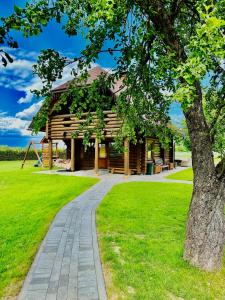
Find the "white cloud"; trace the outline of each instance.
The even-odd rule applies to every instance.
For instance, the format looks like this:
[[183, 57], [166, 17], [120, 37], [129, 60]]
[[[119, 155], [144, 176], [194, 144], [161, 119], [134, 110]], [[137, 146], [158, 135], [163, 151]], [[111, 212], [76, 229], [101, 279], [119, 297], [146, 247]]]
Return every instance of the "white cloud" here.
[[0, 117], [6, 116], [7, 114], [7, 112], [1, 111], [0, 111]]
[[[32, 133], [28, 129], [29, 126], [33, 116], [35, 115], [40, 108], [43, 102], [43, 100], [33, 104], [29, 107], [20, 112], [16, 113], [16, 115], [14, 116], [9, 116], [8, 117], [7, 112], [0, 111], [0, 136], [23, 136], [32, 137]], [[43, 134], [37, 136], [37, 138], [42, 137]]]
[[[0, 110], [0, 136], [15, 136], [32, 137], [31, 133], [28, 129], [33, 116], [35, 115], [40, 108], [44, 100], [38, 102], [32, 103], [35, 99], [35, 97], [30, 90], [41, 89], [42, 85], [41, 80], [37, 76], [33, 74], [33, 66], [36, 62], [39, 53], [32, 51], [27, 51], [23, 49], [11, 49], [6, 47], [3, 49], [13, 57], [14, 61], [12, 64], [8, 64], [6, 68], [0, 65], [0, 86], [11, 89], [26, 93], [25, 95], [18, 100], [18, 104], [22, 104], [31, 103], [29, 107], [18, 112], [17, 112], [15, 116], [9, 116], [8, 113]], [[62, 79], [56, 81], [53, 85], [54, 88], [59, 85], [72, 79], [73, 77], [71, 73], [72, 68], [76, 68], [76, 63], [66, 67], [63, 72]], [[36, 136], [36, 138], [41, 138], [43, 135], [43, 133]], [[91, 67], [96, 66], [96, 64], [92, 64]]]
[[[41, 89], [42, 85], [40, 78], [33, 74], [33, 66], [36, 62], [39, 53], [32, 51], [27, 51], [23, 49], [12, 49], [5, 47], [4, 50], [8, 52], [14, 59], [14, 61], [12, 64], [8, 64], [6, 68], [0, 65], [0, 86], [7, 88], [14, 89], [25, 93], [25, 96], [20, 98], [18, 101], [19, 104], [32, 102], [36, 98], [31, 92], [30, 90]], [[72, 79], [73, 77], [71, 74], [72, 69], [77, 67], [77, 63], [74, 63], [66, 67], [65, 67], [62, 75], [62, 79], [58, 80], [53, 84], [53, 88], [59, 85]], [[97, 64], [91, 64], [91, 67], [95, 67]]]
[[[18, 101], [19, 104], [32, 102], [35, 98], [35, 97], [30, 90], [41, 89], [42, 85], [40, 78], [33, 74], [33, 70], [32, 68], [36, 61], [38, 53], [34, 52], [29, 52], [22, 49], [15, 51], [15, 49], [11, 50], [12, 49], [3, 48], [13, 56], [14, 60], [13, 64], [8, 64], [6, 68], [0, 65], [0, 86], [7, 88], [14, 89], [25, 93], [25, 96], [20, 98]], [[62, 79], [58, 80], [54, 83], [54, 87], [60, 84], [72, 79], [71, 70], [76, 67], [75, 63], [69, 66], [64, 69]]]
[[23, 111], [17, 113], [16, 116], [16, 117], [26, 120], [31, 120], [33, 116], [37, 113], [41, 106], [42, 106], [43, 100], [42, 100], [38, 102], [33, 104], [28, 108], [23, 110]]
[[21, 118], [12, 117], [9, 116], [5, 117], [1, 117], [0, 120], [0, 129], [1, 135], [8, 134], [6, 135], [19, 134], [23, 136], [29, 136], [32, 134], [27, 129], [29, 125], [30, 121], [19, 119]]
[[8, 64], [6, 68], [0, 65], [0, 86], [1, 86], [23, 92], [25, 93], [25, 96], [20, 98], [18, 101], [18, 104], [31, 102], [34, 98], [34, 97], [30, 90], [38, 88], [37, 89], [41, 87], [41, 82], [39, 78], [33, 74], [32, 68], [36, 61], [38, 53], [34, 52], [30, 52], [23, 49], [12, 49], [4, 48], [4, 50], [8, 52], [14, 59], [14, 63]]
[[26, 92], [25, 96], [20, 98], [17, 102], [20, 104], [23, 103], [28, 103], [32, 101], [33, 95], [29, 90], [28, 92]]

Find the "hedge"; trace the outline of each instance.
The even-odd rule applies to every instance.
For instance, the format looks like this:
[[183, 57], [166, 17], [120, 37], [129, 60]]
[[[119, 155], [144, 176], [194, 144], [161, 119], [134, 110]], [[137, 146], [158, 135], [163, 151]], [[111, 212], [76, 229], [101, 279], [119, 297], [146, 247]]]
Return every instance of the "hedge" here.
[[[0, 161], [4, 161], [19, 160], [23, 160], [27, 149], [25, 148], [7, 147], [0, 147]], [[27, 157], [28, 160], [37, 160], [37, 157], [33, 149], [30, 149], [30, 150]], [[41, 155], [41, 150], [38, 150], [39, 155]]]
[[[24, 159], [27, 148], [21, 148], [4, 146], [0, 146], [0, 161], [7, 161], [18, 160], [22, 160]], [[30, 149], [27, 158], [29, 160], [37, 160], [37, 157], [33, 149]], [[65, 158], [65, 151], [64, 151], [60, 149], [59, 152], [60, 158]], [[42, 156], [41, 149], [38, 149], [39, 156]]]

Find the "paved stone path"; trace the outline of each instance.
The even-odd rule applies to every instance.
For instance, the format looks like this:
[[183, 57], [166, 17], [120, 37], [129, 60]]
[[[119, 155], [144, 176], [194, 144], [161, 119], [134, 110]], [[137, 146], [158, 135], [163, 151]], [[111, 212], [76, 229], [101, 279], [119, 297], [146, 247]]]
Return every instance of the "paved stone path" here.
[[18, 299], [21, 300], [101, 300], [106, 300], [106, 295], [98, 249], [95, 221], [95, 209], [101, 200], [120, 178], [113, 177], [107, 180], [102, 180], [68, 204], [60, 211], [54, 220], [40, 248], [33, 264], [28, 274]]
[[[191, 184], [191, 182], [170, 180], [163, 178], [166, 174], [164, 171], [163, 175], [145, 176], [131, 176], [126, 178], [122, 175], [111, 175], [104, 173], [100, 175], [101, 181], [61, 209], [55, 218], [42, 244], [27, 276], [19, 296], [17, 300], [107, 300], [101, 263], [99, 255], [95, 221], [95, 210], [102, 199], [113, 186], [115, 184], [120, 182], [137, 181], [169, 182], [186, 183]], [[93, 176], [93, 172], [84, 172], [84, 174], [79, 172], [69, 173], [57, 172], [61, 175], [78, 175]], [[51, 171], [52, 175], [56, 171]], [[176, 172], [181, 169], [175, 169]]]

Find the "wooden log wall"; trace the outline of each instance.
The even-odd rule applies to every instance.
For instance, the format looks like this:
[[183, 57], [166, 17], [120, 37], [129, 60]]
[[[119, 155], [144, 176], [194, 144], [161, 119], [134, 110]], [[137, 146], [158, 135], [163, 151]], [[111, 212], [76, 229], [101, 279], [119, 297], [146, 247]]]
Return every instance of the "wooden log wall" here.
[[142, 143], [141, 146], [141, 173], [145, 174], [146, 172], [146, 154], [145, 147], [145, 143]]
[[[68, 147], [72, 137], [73, 132], [77, 131], [81, 123], [85, 122], [88, 113], [84, 113], [79, 121], [74, 115], [70, 114], [51, 116], [47, 125], [48, 138], [52, 140], [63, 140], [68, 142], [67, 147], [68, 151], [67, 155], [68, 159], [70, 155], [70, 147]], [[82, 144], [83, 132], [80, 132], [76, 140], [79, 141], [76, 145], [76, 155], [77, 157], [75, 169], [94, 169], [95, 153], [94, 147], [88, 147], [86, 152]], [[129, 168], [138, 171], [138, 173], [146, 173], [147, 153], [146, 142], [138, 145], [130, 144]], [[105, 126], [103, 133], [106, 139], [111, 140], [111, 138], [115, 137], [122, 124], [122, 121], [118, 119], [116, 114], [111, 111], [105, 111], [104, 114]], [[158, 139], [154, 138], [147, 139], [154, 142], [153, 156], [154, 160], [163, 159], [166, 163], [173, 162], [173, 145], [167, 150], [163, 150]], [[109, 168], [124, 168], [124, 153], [117, 153], [113, 147], [109, 144], [108, 164]], [[98, 121], [95, 113], [93, 113], [93, 121], [89, 128], [94, 128]], [[93, 134], [91, 138], [93, 140], [97, 137]], [[47, 155], [47, 153], [44, 149], [43, 155]], [[47, 156], [46, 157], [46, 165], [47, 163]]]
[[161, 147], [161, 152], [160, 150], [161, 154], [160, 155], [166, 165], [168, 163], [173, 163], [174, 161], [174, 149], [173, 142], [171, 142], [168, 146], [168, 147], [164, 149], [164, 148]]
[[129, 168], [135, 170], [137, 169], [137, 145], [133, 145], [135, 144], [130, 143], [130, 148], [129, 163]]
[[161, 153], [162, 153], [161, 150], [161, 146], [159, 140], [155, 139], [154, 141], [154, 145], [153, 152], [154, 160], [161, 159], [159, 158], [163, 159], [163, 157]]
[[42, 146], [42, 159], [43, 167], [49, 167], [49, 144], [47, 143], [43, 143]]
[[169, 151], [170, 155], [169, 153], [170, 157], [170, 162], [174, 163], [175, 161], [175, 146], [174, 141], [171, 141]]
[[[87, 170], [94, 169], [95, 152], [95, 148], [94, 145], [90, 147], [87, 147], [86, 151], [83, 145], [82, 145], [80, 149], [80, 169], [83, 170]], [[78, 151], [77, 152], [78, 154]]]
[[71, 157], [71, 140], [63, 140], [64, 144], [65, 142], [66, 148], [66, 159], [70, 159]]
[[112, 143], [109, 143], [109, 168], [124, 168], [124, 153], [118, 153], [114, 148], [112, 145]]
[[[77, 119], [73, 114], [61, 115], [51, 116], [48, 123], [48, 134], [49, 138], [56, 140], [57, 139], [71, 139], [72, 133], [78, 129], [80, 125], [85, 122], [88, 113], [84, 113], [80, 119]], [[105, 127], [103, 133], [106, 138], [114, 137], [122, 125], [122, 121], [117, 118], [116, 114], [111, 111], [105, 111], [104, 114]], [[95, 113], [93, 113], [93, 123], [87, 128], [94, 128], [98, 121]], [[79, 132], [78, 139], [83, 139], [83, 132]], [[92, 138], [96, 138], [95, 134], [93, 134]]]
[[[139, 173], [141, 172], [142, 164], [142, 157], [141, 152], [142, 150], [141, 145], [137, 145], [130, 143], [129, 148], [129, 169], [138, 171], [139, 169]], [[110, 142], [109, 149], [109, 168], [118, 168], [123, 169], [124, 167], [124, 153], [118, 153], [113, 147]], [[138, 151], [140, 151], [140, 155], [138, 155]]]
[[165, 149], [164, 152], [164, 162], [167, 163], [171, 162], [172, 161], [170, 155], [170, 150], [169, 149]]

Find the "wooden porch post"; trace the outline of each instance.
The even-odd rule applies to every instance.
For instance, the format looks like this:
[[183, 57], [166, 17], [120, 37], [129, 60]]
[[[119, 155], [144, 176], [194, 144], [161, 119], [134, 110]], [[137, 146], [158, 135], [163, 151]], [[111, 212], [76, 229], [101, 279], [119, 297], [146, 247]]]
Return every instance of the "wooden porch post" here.
[[139, 142], [137, 144], [137, 174], [141, 174], [141, 146]]
[[58, 151], [58, 142], [56, 142], [56, 158], [60, 157], [59, 156]]
[[162, 150], [163, 152], [163, 163], [166, 164], [166, 150], [163, 146]]
[[129, 141], [127, 137], [124, 141], [124, 149], [125, 147], [124, 151], [125, 149], [124, 154], [124, 171], [125, 175], [130, 175], [129, 164]]
[[99, 143], [97, 138], [95, 138], [95, 158], [94, 169], [96, 174], [98, 174], [99, 164], [98, 165], [99, 159]]
[[[145, 153], [144, 158], [144, 173], [146, 176], [147, 172], [147, 151], [148, 153], [147, 144], [147, 140], [145, 137], [145, 145], [144, 149]], [[153, 156], [153, 153], [152, 154]]]
[[73, 137], [71, 140], [71, 171], [74, 172], [75, 170], [75, 140]]
[[52, 158], [53, 154], [52, 147], [52, 140], [50, 139], [48, 140], [49, 146], [49, 169], [52, 169], [53, 163]]
[[49, 137], [49, 123], [47, 120], [46, 125], [46, 136], [45, 134], [47, 140]]
[[174, 167], [175, 165], [175, 150], [176, 150], [175, 146], [176, 148], [174, 140], [172, 144], [172, 148], [173, 154], [172, 152], [173, 156], [172, 154], [173, 161]]

